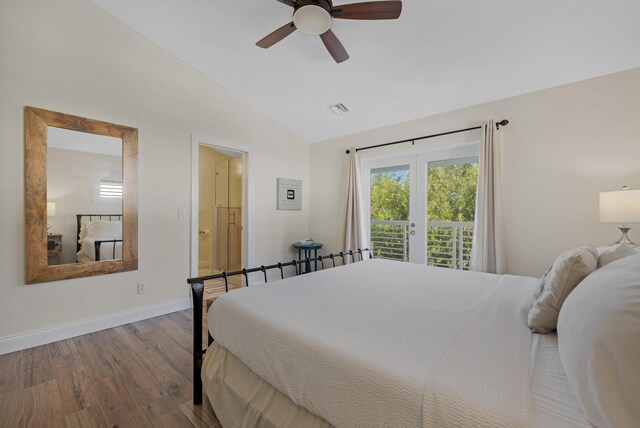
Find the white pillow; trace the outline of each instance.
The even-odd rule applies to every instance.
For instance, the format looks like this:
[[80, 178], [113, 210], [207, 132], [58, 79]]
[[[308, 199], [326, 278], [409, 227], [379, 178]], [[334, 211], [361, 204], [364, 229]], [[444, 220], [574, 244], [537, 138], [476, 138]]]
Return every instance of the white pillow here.
[[559, 354], [570, 384], [588, 421], [596, 427], [636, 427], [640, 425], [640, 272], [640, 255], [635, 255], [617, 261], [595, 272], [585, 279], [567, 299], [561, 310], [558, 325]]
[[96, 240], [107, 240], [122, 239], [122, 221], [112, 221], [98, 220], [96, 221], [87, 222], [87, 233], [86, 237]]
[[614, 269], [623, 270], [629, 270], [640, 274], [640, 253], [635, 253], [634, 255], [622, 258], [615, 261], [607, 265], [602, 268], [604, 270]]
[[600, 247], [597, 249], [599, 254], [598, 261], [598, 269], [610, 263], [622, 258], [632, 255], [636, 254], [636, 250], [628, 244], [624, 243], [622, 244], [618, 244], [606, 247]]
[[87, 237], [87, 222], [83, 223], [82, 223], [80, 231], [78, 238], [79, 238], [77, 242], [81, 244], [83, 240]]
[[564, 302], [571, 292], [583, 279], [597, 268], [598, 253], [594, 246], [585, 246], [568, 251], [557, 258], [553, 265], [543, 277], [541, 285], [533, 302], [528, 317], [528, 326], [535, 333], [547, 333], [555, 331], [559, 313]]

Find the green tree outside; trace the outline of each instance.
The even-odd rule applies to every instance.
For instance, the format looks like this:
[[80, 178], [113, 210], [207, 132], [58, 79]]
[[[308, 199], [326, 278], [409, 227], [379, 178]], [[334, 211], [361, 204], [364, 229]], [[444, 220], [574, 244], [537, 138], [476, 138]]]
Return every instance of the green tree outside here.
[[[478, 170], [478, 163], [464, 163], [429, 168], [427, 172], [427, 218], [429, 222], [470, 222], [474, 220]], [[409, 172], [405, 170], [373, 172], [371, 176], [371, 220], [409, 220]], [[454, 239], [456, 246], [465, 245], [465, 249], [470, 249], [471, 230], [464, 230], [465, 238], [461, 243], [456, 228], [432, 226], [428, 230], [427, 256], [428, 264], [442, 266], [454, 267], [451, 261], [451, 250]], [[402, 228], [407, 226], [393, 225], [372, 225], [372, 240], [377, 254], [381, 257], [401, 260], [408, 259], [408, 236], [406, 228], [404, 235]], [[468, 260], [463, 260], [464, 267], [468, 267]], [[403, 236], [407, 238], [403, 244]]]
[[[429, 168], [427, 174], [427, 217], [429, 222], [474, 222], [478, 169], [478, 164], [462, 163], [451, 165]], [[456, 227], [429, 226], [428, 231], [427, 254], [427, 264], [444, 267], [468, 269], [473, 229], [469, 227], [462, 230], [463, 236], [460, 240], [460, 229]], [[462, 260], [460, 260], [460, 247], [464, 247]], [[456, 250], [454, 263], [452, 254], [454, 247]]]
[[429, 168], [427, 175], [427, 193], [428, 197], [427, 210], [428, 221], [442, 221], [465, 222], [474, 220], [478, 172], [478, 163], [472, 164], [467, 163]]
[[371, 181], [371, 220], [409, 220], [409, 171], [400, 171], [398, 172], [388, 172], [372, 174]]

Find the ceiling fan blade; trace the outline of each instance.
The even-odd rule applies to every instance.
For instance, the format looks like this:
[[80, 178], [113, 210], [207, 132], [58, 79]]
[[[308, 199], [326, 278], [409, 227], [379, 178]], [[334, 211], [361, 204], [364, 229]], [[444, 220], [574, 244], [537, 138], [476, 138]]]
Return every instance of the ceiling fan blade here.
[[349, 56], [342, 44], [331, 30], [328, 31], [320, 35], [321, 38], [325, 46], [331, 55], [337, 63], [341, 63], [349, 58]]
[[291, 7], [295, 7], [296, 3], [295, 1], [291, 0], [276, 0], [281, 3], [282, 3]]
[[331, 10], [332, 17], [342, 19], [380, 20], [389, 19], [396, 19], [400, 16], [402, 9], [402, 2], [397, 0], [390, 1], [378, 1], [357, 3], [335, 6]]
[[292, 33], [296, 30], [296, 28], [293, 22], [287, 24], [274, 31], [256, 43], [256, 45], [262, 48], [268, 48], [279, 42]]

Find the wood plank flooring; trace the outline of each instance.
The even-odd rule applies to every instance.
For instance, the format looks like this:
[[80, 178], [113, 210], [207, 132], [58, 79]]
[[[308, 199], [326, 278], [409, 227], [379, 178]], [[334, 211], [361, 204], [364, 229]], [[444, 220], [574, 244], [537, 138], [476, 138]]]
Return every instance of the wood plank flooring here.
[[120, 427], [221, 427], [206, 396], [202, 406], [192, 406], [191, 310], [187, 310], [0, 356], [0, 428], [43, 427]]

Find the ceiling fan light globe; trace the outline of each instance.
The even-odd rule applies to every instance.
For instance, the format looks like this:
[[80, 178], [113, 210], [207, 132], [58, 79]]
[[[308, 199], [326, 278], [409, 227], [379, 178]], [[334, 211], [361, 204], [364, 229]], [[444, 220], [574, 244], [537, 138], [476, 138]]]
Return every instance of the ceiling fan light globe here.
[[332, 18], [328, 11], [321, 7], [316, 5], [307, 5], [297, 9], [294, 13], [293, 22], [298, 30], [305, 34], [317, 36], [324, 33], [330, 29], [332, 22]]

